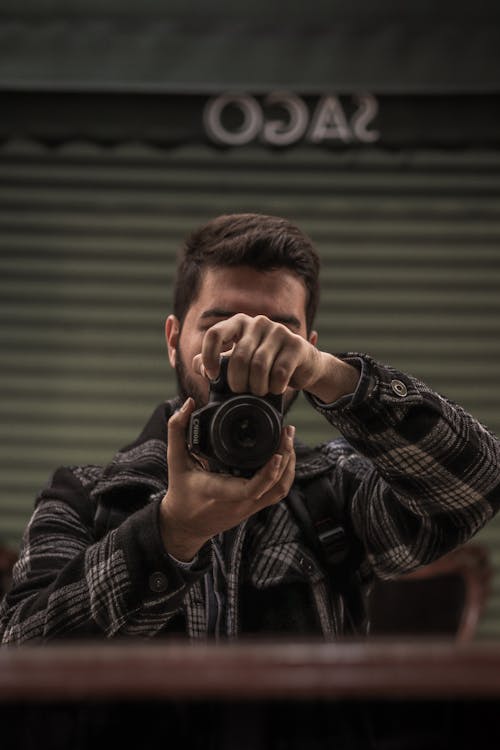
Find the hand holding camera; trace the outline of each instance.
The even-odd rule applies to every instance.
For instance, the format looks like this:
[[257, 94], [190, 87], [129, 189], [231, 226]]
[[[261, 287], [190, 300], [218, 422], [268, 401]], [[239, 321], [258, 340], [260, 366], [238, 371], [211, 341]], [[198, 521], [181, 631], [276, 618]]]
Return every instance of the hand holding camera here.
[[263, 398], [250, 393], [234, 394], [229, 387], [227, 377], [229, 357], [221, 357], [219, 375], [210, 384], [208, 404], [191, 413], [188, 432], [188, 447], [191, 452], [207, 460], [210, 471], [250, 477], [270, 459], [279, 447], [283, 421], [284, 399], [283, 395], [266, 394]]
[[294, 428], [289, 426], [282, 431], [277, 451], [251, 478], [247, 478], [209, 472], [203, 470], [189, 452], [186, 443], [186, 435], [190, 417], [194, 410], [194, 401], [188, 398], [182, 408], [170, 418], [168, 425], [168, 448], [169, 486], [160, 508], [160, 528], [165, 547], [169, 553], [179, 560], [191, 560], [207, 540], [219, 533], [234, 527], [263, 508], [278, 502], [287, 496], [295, 475], [295, 454], [293, 446]]
[[[353, 391], [359, 375], [355, 369], [332, 356], [316, 349], [315, 342], [295, 333], [287, 326], [260, 315], [254, 317], [239, 313], [212, 326], [204, 334], [200, 353], [193, 358], [192, 367], [195, 372], [211, 379], [208, 403], [194, 414], [194, 402], [190, 398], [168, 422], [168, 449], [169, 489], [162, 502], [160, 514], [161, 533], [167, 551], [179, 560], [190, 560], [207, 540], [216, 534], [234, 527], [255, 513], [287, 496], [295, 477], [294, 427], [282, 428], [283, 412], [297, 390], [306, 389], [327, 403]], [[209, 471], [203, 470], [188, 448], [188, 441], [194, 454], [207, 460]], [[221, 355], [229, 350], [231, 354], [220, 367]]]
[[193, 358], [193, 367], [195, 371], [213, 380], [218, 377], [221, 354], [232, 348], [226, 374], [228, 387], [235, 393], [247, 392], [262, 397], [271, 394], [285, 394], [285, 411], [293, 397], [293, 391], [307, 391], [326, 403], [332, 403], [343, 396], [354, 392], [359, 380], [359, 372], [349, 364], [326, 352], [316, 348], [317, 334], [314, 330], [307, 337], [305, 331], [295, 333], [293, 319], [289, 325], [273, 321], [263, 315], [251, 316], [242, 313], [238, 313], [210, 327], [203, 337], [201, 353]]

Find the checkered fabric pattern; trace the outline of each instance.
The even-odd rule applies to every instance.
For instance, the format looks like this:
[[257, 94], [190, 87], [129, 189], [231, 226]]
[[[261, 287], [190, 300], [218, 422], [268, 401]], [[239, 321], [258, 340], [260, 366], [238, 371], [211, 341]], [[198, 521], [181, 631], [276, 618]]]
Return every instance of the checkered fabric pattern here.
[[[256, 590], [278, 592], [286, 583], [303, 582], [309, 589], [308, 606], [313, 606], [323, 637], [336, 638], [346, 630], [345, 602], [329, 581], [284, 501], [259, 512], [239, 527], [206, 543], [191, 567], [177, 565], [163, 547], [158, 522], [159, 504], [168, 484], [166, 456], [166, 422], [180, 402], [175, 400], [159, 406], [136, 442], [120, 451], [107, 467], [65, 467], [58, 470], [36, 500], [35, 510], [25, 532], [11, 591], [5, 596], [0, 609], [0, 631], [4, 644], [51, 640], [63, 637], [157, 636], [183, 632], [192, 639], [205, 638], [210, 633], [208, 595], [217, 596], [219, 606], [215, 634], [233, 639], [245, 632], [245, 622], [240, 621], [242, 583]], [[342, 494], [353, 531], [362, 543], [366, 554], [358, 570], [361, 583], [367, 585], [374, 575], [388, 579], [428, 563], [471, 538], [498, 511], [500, 496], [499, 441], [461, 408], [442, 397], [414, 378], [373, 361], [367, 355], [351, 354], [344, 357], [361, 368], [361, 379], [355, 394], [328, 406], [309, 396], [310, 404], [345, 436], [326, 444], [296, 468], [298, 479], [328, 471], [334, 492]], [[99, 515], [104, 507], [109, 511], [106, 526]]]

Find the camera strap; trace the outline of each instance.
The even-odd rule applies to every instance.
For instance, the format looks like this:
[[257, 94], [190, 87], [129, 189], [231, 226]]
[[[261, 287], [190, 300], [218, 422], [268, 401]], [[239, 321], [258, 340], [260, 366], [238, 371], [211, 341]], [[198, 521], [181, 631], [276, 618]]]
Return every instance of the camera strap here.
[[328, 577], [330, 588], [342, 595], [346, 609], [346, 622], [353, 634], [362, 632], [366, 618], [365, 604], [359, 574], [359, 567], [364, 556], [364, 552], [361, 543], [350, 529], [350, 521], [346, 504], [346, 499], [333, 489], [328, 473], [317, 476], [307, 477], [295, 482], [288, 496], [288, 504], [300, 528], [309, 547], [316, 555]]

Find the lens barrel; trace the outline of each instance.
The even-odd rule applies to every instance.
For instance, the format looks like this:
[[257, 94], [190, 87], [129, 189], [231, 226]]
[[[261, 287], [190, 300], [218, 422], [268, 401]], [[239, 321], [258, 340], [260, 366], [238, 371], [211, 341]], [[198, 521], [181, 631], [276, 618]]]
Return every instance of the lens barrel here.
[[210, 441], [214, 455], [217, 460], [231, 468], [256, 469], [264, 465], [276, 451], [279, 445], [281, 433], [281, 415], [270, 403], [256, 396], [246, 394], [234, 396], [223, 402], [213, 415], [210, 426]]

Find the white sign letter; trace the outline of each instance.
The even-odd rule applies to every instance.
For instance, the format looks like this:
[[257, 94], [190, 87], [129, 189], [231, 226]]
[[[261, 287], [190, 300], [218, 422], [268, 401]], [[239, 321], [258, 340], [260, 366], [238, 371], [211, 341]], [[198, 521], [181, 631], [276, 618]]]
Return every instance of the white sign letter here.
[[307, 137], [310, 142], [315, 143], [319, 143], [323, 141], [335, 139], [347, 142], [353, 138], [340, 100], [335, 96], [326, 96], [320, 100], [314, 114], [309, 132]]
[[309, 119], [309, 115], [307, 107], [303, 100], [297, 96], [290, 94], [278, 92], [274, 92], [267, 96], [264, 103], [267, 105], [279, 105], [288, 113], [288, 122], [284, 120], [271, 120], [265, 124], [263, 132], [263, 139], [266, 143], [278, 146], [286, 146], [296, 142], [303, 137], [308, 125]]
[[351, 123], [355, 136], [362, 142], [371, 143], [380, 139], [380, 132], [376, 130], [367, 130], [367, 127], [378, 113], [378, 101], [373, 95], [363, 95], [355, 97], [358, 103], [358, 108], [351, 119]]
[[[203, 113], [203, 119], [207, 134], [212, 140], [225, 145], [236, 146], [245, 145], [256, 138], [261, 129], [263, 121], [263, 115], [259, 104], [256, 99], [250, 96], [240, 96], [223, 95], [208, 100]], [[228, 130], [222, 123], [222, 112], [228, 105], [239, 109], [243, 117], [242, 123], [237, 130]]]

